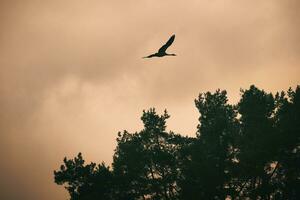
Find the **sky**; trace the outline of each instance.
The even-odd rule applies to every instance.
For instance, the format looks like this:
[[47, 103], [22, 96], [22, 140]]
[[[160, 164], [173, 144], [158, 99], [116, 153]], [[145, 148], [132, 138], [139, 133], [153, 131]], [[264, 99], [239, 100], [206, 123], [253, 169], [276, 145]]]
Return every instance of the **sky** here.
[[[199, 114], [194, 104], [194, 100], [201, 92], [214, 91], [219, 88], [227, 90], [230, 103], [236, 103], [240, 96], [240, 88], [247, 89], [252, 84], [269, 92], [285, 90], [300, 83], [300, 0], [188, 0], [126, 0], [91, 0], [87, 1], [73, 0], [0, 0], [0, 148], [2, 159], [0, 166], [0, 199], [13, 200], [17, 199], [32, 200], [64, 200], [69, 197], [64, 188], [54, 183], [53, 171], [59, 168], [64, 157], [72, 158], [82, 151], [85, 161], [111, 164], [118, 131], [126, 130], [133, 132], [143, 129], [140, 117], [144, 109], [155, 107], [160, 114], [166, 108], [171, 116], [168, 122], [168, 129], [184, 135], [195, 136]], [[176, 34], [175, 42], [167, 51], [178, 55], [170, 57], [147, 59], [141, 58], [157, 51], [160, 46], [165, 43], [172, 34]]]

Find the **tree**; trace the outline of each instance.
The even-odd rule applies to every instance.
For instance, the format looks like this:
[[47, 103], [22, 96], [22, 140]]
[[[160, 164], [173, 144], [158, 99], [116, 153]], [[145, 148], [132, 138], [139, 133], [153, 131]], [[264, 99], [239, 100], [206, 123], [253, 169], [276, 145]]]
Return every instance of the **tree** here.
[[292, 200], [300, 199], [300, 132], [300, 88], [298, 85], [294, 91], [290, 88], [287, 93], [287, 96], [283, 91], [281, 94], [277, 93], [276, 97], [277, 111], [275, 116], [276, 120], [276, 128], [279, 134], [278, 141], [277, 160], [276, 171], [274, 171], [273, 185], [277, 188], [276, 195], [279, 199], [294, 199]]
[[80, 152], [74, 159], [64, 158], [64, 162], [60, 169], [54, 172], [55, 182], [60, 185], [64, 185], [70, 195], [71, 200], [96, 200], [100, 199], [129, 200], [163, 200], [224, 199], [228, 196], [232, 199], [256, 199], [277, 200], [286, 199], [293, 200], [300, 199], [300, 87], [273, 95], [252, 85], [249, 89], [241, 90], [241, 100], [235, 105], [229, 105], [226, 91], [221, 91], [201, 93], [195, 101], [196, 107], [200, 114], [196, 137], [184, 137], [171, 131], [166, 131], [166, 120], [170, 117], [166, 111], [162, 115], [158, 115], [154, 108], [143, 112], [141, 119], [145, 127], [141, 131], [133, 133], [126, 131], [118, 133], [117, 144], [113, 158], [112, 170], [103, 163], [98, 166], [94, 163], [86, 164]]
[[114, 186], [112, 173], [107, 166], [103, 163], [97, 166], [94, 162], [87, 165], [84, 165], [85, 162], [82, 157], [82, 153], [79, 153], [78, 156], [73, 159], [64, 158], [64, 163], [58, 171], [54, 171], [55, 179], [55, 183], [61, 185], [65, 185], [65, 187], [68, 191], [72, 200], [88, 200], [99, 199], [107, 200], [112, 199], [112, 193]]
[[191, 147], [191, 159], [185, 171], [185, 181], [182, 193], [184, 199], [224, 199], [233, 192], [230, 183], [230, 173], [232, 166], [232, 160], [234, 157], [234, 136], [236, 132], [236, 114], [232, 106], [227, 103], [226, 91], [217, 90], [214, 94], [209, 92], [200, 95], [195, 101], [196, 106], [200, 113], [197, 135], [197, 139]]
[[117, 140], [118, 144], [114, 155], [113, 168], [114, 172], [120, 179], [119, 185], [123, 188], [124, 193], [120, 193], [120, 199], [126, 199], [126, 197], [130, 197], [132, 199], [162, 199], [166, 200], [171, 199], [177, 199], [179, 190], [177, 181], [180, 179], [180, 159], [179, 150], [184, 146], [185, 138], [172, 132], [166, 133], [166, 121], [169, 117], [166, 111], [162, 116], [157, 115], [155, 109], [151, 109], [148, 111], [144, 111], [141, 119], [144, 124], [144, 129], [138, 133], [131, 134], [126, 131], [124, 131], [122, 135], [120, 132]]
[[274, 114], [275, 106], [273, 94], [269, 94], [259, 89], [252, 85], [248, 90], [242, 90], [242, 97], [237, 106], [240, 116], [240, 126], [239, 149], [238, 158], [240, 169], [241, 195], [254, 199], [261, 198], [265, 199], [269, 196], [271, 188], [270, 188], [268, 183], [269, 179], [268, 170], [274, 162], [274, 157], [276, 150], [274, 147], [277, 136], [274, 127]]

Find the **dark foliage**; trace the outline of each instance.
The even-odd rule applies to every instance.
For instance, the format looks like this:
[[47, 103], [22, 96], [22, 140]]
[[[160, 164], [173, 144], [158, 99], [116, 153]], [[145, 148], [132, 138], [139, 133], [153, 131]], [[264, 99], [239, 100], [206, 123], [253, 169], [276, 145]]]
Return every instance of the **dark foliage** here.
[[145, 128], [139, 132], [131, 133], [126, 131], [118, 133], [116, 148], [111, 169], [104, 164], [98, 165], [94, 163], [85, 164], [80, 152], [74, 159], [65, 159], [59, 170], [54, 171], [55, 182], [60, 185], [64, 185], [70, 195], [70, 200], [141, 200], [160, 200], [227, 199], [287, 199], [293, 200], [300, 199], [300, 87], [273, 95], [253, 86], [246, 90], [241, 90], [241, 100], [235, 105], [228, 104], [227, 93], [221, 90], [200, 94], [195, 103], [200, 115], [196, 138], [184, 137], [171, 131], [166, 131], [166, 121], [169, 117], [166, 111], [163, 115], [158, 115], [154, 108], [144, 112], [141, 118]]

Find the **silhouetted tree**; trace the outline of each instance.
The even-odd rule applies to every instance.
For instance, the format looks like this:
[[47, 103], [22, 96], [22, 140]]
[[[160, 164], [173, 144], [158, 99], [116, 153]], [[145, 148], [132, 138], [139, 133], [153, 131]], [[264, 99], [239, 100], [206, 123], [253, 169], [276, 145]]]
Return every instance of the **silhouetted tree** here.
[[112, 199], [112, 191], [114, 187], [113, 183], [113, 179], [112, 172], [102, 163], [101, 165], [97, 165], [94, 163], [92, 163], [85, 165], [81, 153], [79, 153], [78, 156], [73, 159], [64, 158], [64, 163], [58, 171], [54, 171], [55, 179], [55, 183], [61, 185], [65, 185], [65, 187], [68, 191], [72, 200], [85, 200], [100, 199], [107, 200]]
[[240, 178], [242, 186], [241, 195], [245, 197], [247, 196], [253, 199], [261, 198], [265, 199], [269, 196], [270, 190], [268, 187], [269, 176], [266, 169], [269, 168], [274, 161], [274, 154], [277, 149], [274, 149], [276, 134], [274, 127], [274, 119], [273, 117], [275, 106], [274, 98], [272, 94], [268, 94], [252, 85], [249, 90], [242, 90], [242, 97], [238, 105], [238, 111], [240, 115], [240, 134], [238, 159], [240, 168]]
[[169, 117], [166, 111], [162, 116], [157, 115], [154, 109], [150, 109], [149, 111], [143, 113], [142, 120], [144, 124], [144, 129], [138, 133], [131, 134], [126, 131], [124, 131], [122, 135], [120, 132], [117, 140], [118, 144], [114, 157], [113, 166], [114, 173], [119, 177], [119, 184], [122, 189], [123, 193], [120, 193], [120, 199], [125, 199], [130, 196], [131, 199], [177, 199], [179, 190], [177, 182], [180, 178], [180, 156], [179, 151], [185, 143], [185, 138], [172, 132], [166, 133], [166, 121]]
[[232, 166], [232, 161], [234, 158], [234, 136], [236, 133], [236, 114], [232, 106], [227, 103], [226, 91], [217, 90], [214, 94], [208, 92], [200, 95], [195, 101], [197, 107], [200, 113], [197, 135], [197, 139], [191, 147], [191, 159], [185, 170], [185, 181], [182, 186], [182, 197], [185, 199], [224, 199], [233, 192], [230, 183], [230, 173]]
[[71, 200], [97, 200], [101, 199], [128, 200], [169, 200], [218, 199], [222, 200], [228, 197], [232, 199], [255, 199], [278, 200], [284, 199], [293, 200], [300, 199], [300, 87], [298, 86], [295, 90], [289, 89], [287, 93], [283, 92], [273, 95], [252, 85], [248, 90], [241, 90], [241, 100], [235, 105], [228, 104], [226, 91], [218, 90], [214, 92], [201, 93], [195, 101], [196, 106], [200, 114], [196, 137], [184, 137], [171, 131], [166, 131], [166, 120], [170, 117], [165, 110], [164, 115], [158, 115], [154, 108], [143, 112], [141, 119], [145, 127], [141, 131], [133, 133], [126, 131], [118, 133], [117, 144], [113, 158], [112, 170], [103, 163], [99, 165], [92, 163], [86, 165], [80, 152], [74, 159], [65, 159], [59, 170], [54, 171], [55, 182], [60, 185], [64, 185], [70, 195]]
[[298, 85], [295, 91], [290, 88], [287, 93], [287, 96], [284, 92], [276, 94], [277, 111], [275, 116], [276, 120], [276, 129], [279, 134], [278, 140], [278, 144], [276, 162], [276, 166], [272, 178], [272, 183], [274, 188], [276, 189], [275, 192], [277, 199], [291, 199], [293, 200], [300, 199], [300, 88]]

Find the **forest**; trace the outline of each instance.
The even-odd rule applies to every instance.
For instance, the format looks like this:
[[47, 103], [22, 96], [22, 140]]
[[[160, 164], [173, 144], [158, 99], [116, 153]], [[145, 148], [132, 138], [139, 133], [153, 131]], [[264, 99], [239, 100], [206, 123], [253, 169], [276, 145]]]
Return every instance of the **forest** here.
[[226, 90], [219, 89], [214, 92], [200, 93], [195, 100], [195, 105], [199, 113], [199, 123], [194, 137], [189, 137], [182, 134], [167, 130], [166, 120], [171, 116], [166, 111], [159, 115], [154, 108], [143, 111], [141, 118], [144, 126], [142, 130], [132, 133], [127, 131], [119, 132], [116, 139], [117, 143], [111, 165], [91, 163], [86, 163], [81, 153], [72, 159], [64, 158], [61, 166], [54, 173], [54, 180], [56, 184], [64, 186], [68, 192], [71, 200], [184, 200], [217, 200], [234, 199], [300, 200], [300, 86], [274, 94], [269, 93], [252, 85], [247, 89], [241, 89], [240, 101], [233, 105], [229, 104]]

